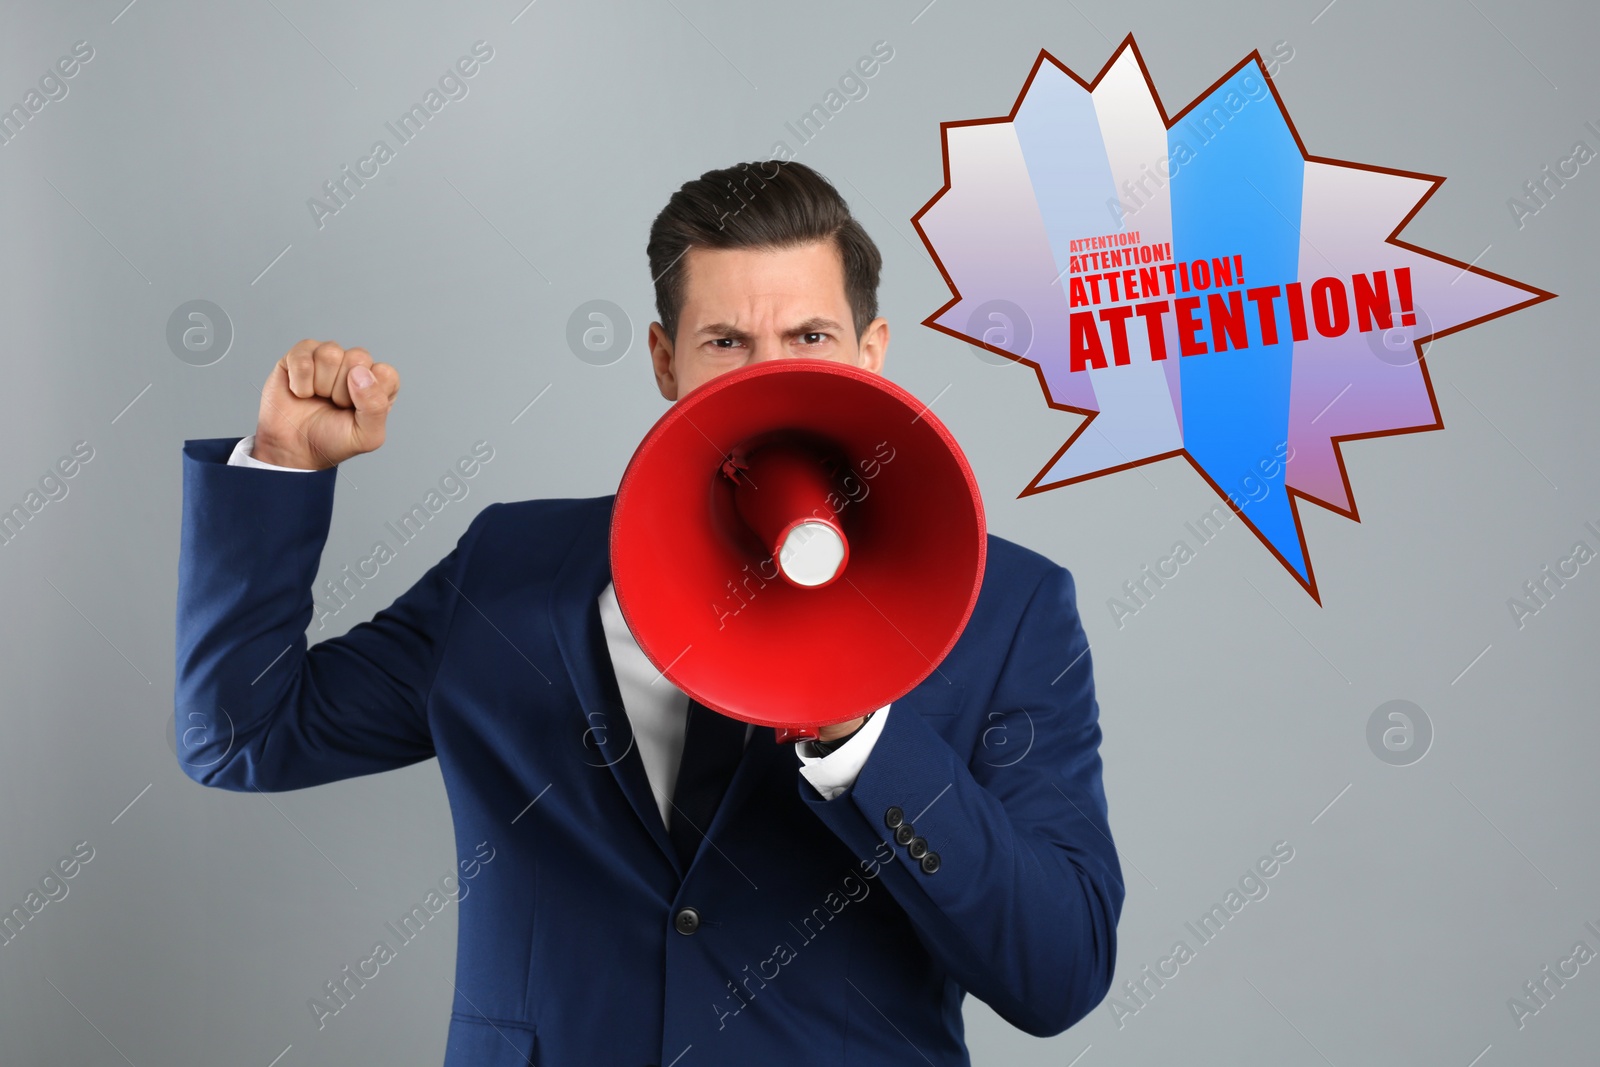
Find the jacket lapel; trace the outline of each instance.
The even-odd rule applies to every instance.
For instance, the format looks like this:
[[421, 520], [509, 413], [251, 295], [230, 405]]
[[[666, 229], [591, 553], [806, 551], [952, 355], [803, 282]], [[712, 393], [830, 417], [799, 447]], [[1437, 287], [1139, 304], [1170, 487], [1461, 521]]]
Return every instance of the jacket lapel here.
[[[726, 823], [737, 815], [759, 783], [772, 780], [787, 769], [789, 779], [788, 788], [794, 790], [800, 764], [792, 745], [777, 745], [773, 728], [757, 725], [751, 732], [740, 761], [716, 810], [706, 836], [709, 841], [715, 842]], [[695, 857], [695, 863], [714, 849], [703, 841]]]
[[558, 647], [585, 715], [585, 745], [592, 743], [597, 753], [589, 758], [608, 767], [635, 812], [670, 864], [677, 870], [677, 860], [643, 766], [612, 666], [599, 613], [598, 598], [611, 579], [609, 560], [609, 527], [613, 497], [604, 497], [580, 521], [572, 545], [553, 582], [548, 611]]

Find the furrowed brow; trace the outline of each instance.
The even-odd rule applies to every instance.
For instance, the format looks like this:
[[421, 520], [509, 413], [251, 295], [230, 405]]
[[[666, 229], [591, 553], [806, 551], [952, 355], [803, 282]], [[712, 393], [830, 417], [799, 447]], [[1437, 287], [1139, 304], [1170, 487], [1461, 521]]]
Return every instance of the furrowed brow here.
[[696, 333], [702, 336], [725, 337], [743, 341], [749, 339], [749, 334], [727, 323], [720, 322], [704, 325]]
[[785, 332], [785, 337], [793, 337], [815, 332], [842, 331], [841, 324], [825, 317], [815, 316], [806, 320]]
[[[789, 338], [815, 332], [835, 331], [842, 332], [842, 326], [837, 321], [821, 316], [813, 316], [784, 331], [782, 336]], [[743, 341], [749, 340], [750, 334], [728, 323], [718, 322], [700, 327], [696, 332], [698, 336], [725, 337]]]

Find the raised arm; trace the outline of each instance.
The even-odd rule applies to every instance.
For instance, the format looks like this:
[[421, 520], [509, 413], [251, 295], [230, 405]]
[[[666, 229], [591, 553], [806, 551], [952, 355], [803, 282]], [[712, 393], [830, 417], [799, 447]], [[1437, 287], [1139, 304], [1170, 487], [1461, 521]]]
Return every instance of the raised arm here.
[[[398, 386], [398, 375], [360, 350], [306, 340], [279, 361], [264, 389], [254, 452], [256, 458], [298, 470], [273, 471], [226, 463], [237, 438], [188, 440], [183, 451], [183, 510], [177, 605], [175, 725], [179, 764], [197, 782], [229, 789], [270, 791], [299, 788], [418, 762], [434, 754], [425, 706], [457, 602], [457, 589], [480, 524], [476, 519], [455, 548], [388, 607], [340, 636], [308, 646], [306, 631], [313, 613], [312, 587], [329, 528], [338, 462], [382, 444], [384, 420]], [[348, 594], [365, 581], [359, 574], [344, 574]]]

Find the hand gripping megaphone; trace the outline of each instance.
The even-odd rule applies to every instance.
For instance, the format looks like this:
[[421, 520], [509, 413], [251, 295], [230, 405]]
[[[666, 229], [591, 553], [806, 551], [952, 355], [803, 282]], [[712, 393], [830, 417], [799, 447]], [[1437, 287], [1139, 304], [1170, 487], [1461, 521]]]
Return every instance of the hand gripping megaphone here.
[[626, 624], [648, 659], [673, 685], [720, 714], [775, 729], [779, 742], [814, 739], [821, 726], [852, 720], [901, 698], [929, 675], [953, 646], [971, 615], [981, 584], [988, 541], [981, 497], [969, 464], [948, 429], [914, 396], [878, 375], [843, 363], [786, 357], [720, 374], [675, 403], [648, 432], [625, 469], [614, 504], [609, 543], [614, 590]]

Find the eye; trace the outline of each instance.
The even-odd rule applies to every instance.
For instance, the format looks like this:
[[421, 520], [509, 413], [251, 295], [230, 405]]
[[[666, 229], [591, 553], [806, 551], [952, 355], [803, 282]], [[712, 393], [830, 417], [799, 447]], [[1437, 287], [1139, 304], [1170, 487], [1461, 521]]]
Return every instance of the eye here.
[[802, 341], [807, 344], [820, 344], [825, 342], [828, 337], [827, 333], [817, 332], [802, 334]]
[[739, 343], [736, 339], [724, 337], [725, 338], [717, 338], [708, 343], [715, 347], [724, 349], [725, 350]]

